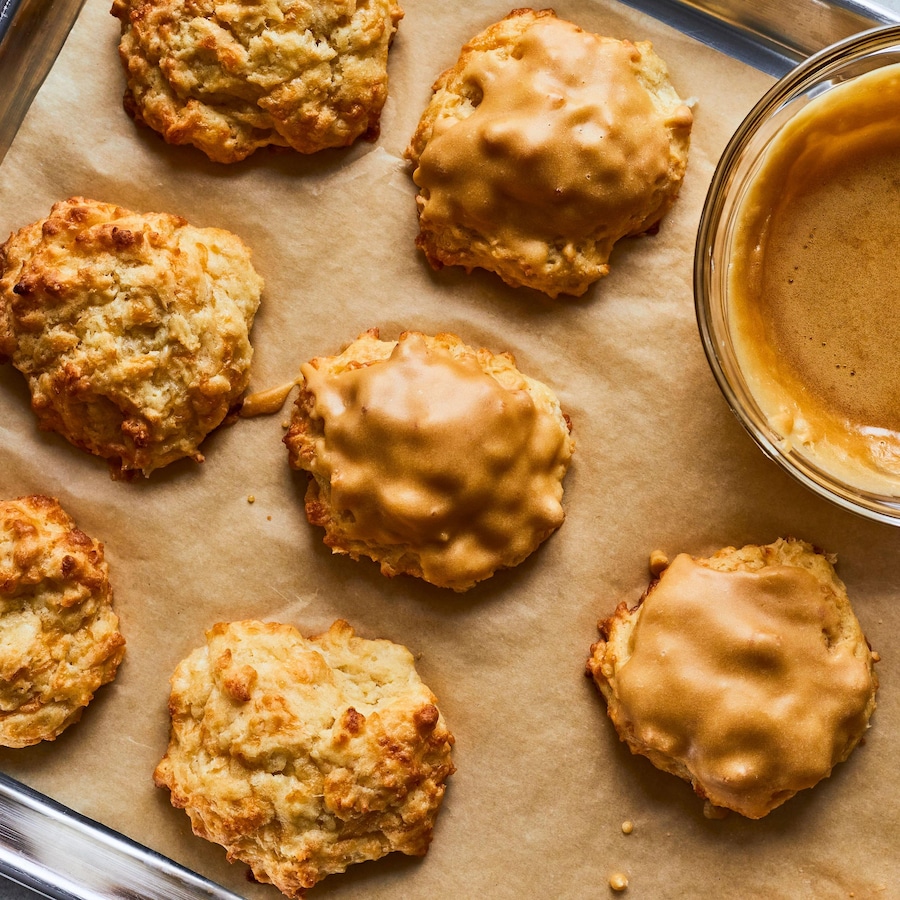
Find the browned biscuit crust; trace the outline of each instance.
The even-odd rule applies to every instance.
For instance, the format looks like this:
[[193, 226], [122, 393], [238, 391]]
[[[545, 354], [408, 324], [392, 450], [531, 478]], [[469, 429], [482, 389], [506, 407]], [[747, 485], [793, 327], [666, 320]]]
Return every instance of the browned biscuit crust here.
[[249, 335], [263, 283], [251, 264], [249, 251], [237, 237], [220, 229], [191, 227], [183, 218], [161, 213], [138, 214], [111, 204], [73, 197], [54, 205], [49, 216], [14, 233], [0, 249], [0, 356], [10, 359], [27, 378], [40, 428], [60, 433], [75, 445], [107, 460], [114, 475], [149, 472], [185, 456], [200, 461], [199, 443], [237, 406], [248, 382], [252, 352]]
[[656, 767], [687, 780], [714, 807], [734, 810], [750, 818], [761, 818], [796, 794], [829, 776], [834, 765], [845, 760], [864, 735], [873, 712], [878, 681], [873, 665], [874, 658], [830, 559], [805, 542], [789, 539], [766, 545], [724, 549], [705, 560], [681, 554], [670, 564], [656, 563], [660, 575], [633, 609], [621, 602], [612, 616], [600, 623], [601, 639], [592, 646], [587, 669], [607, 701], [610, 719], [633, 753], [647, 756]]
[[463, 592], [503, 568], [518, 565], [563, 523], [562, 485], [575, 445], [556, 396], [546, 385], [519, 372], [511, 355], [470, 348], [456, 335], [406, 332], [396, 341], [382, 341], [374, 329], [359, 337], [335, 357], [317, 357], [302, 368], [303, 380], [285, 441], [291, 466], [311, 473], [305, 506], [310, 523], [325, 528], [325, 543], [336, 553], [376, 560], [384, 575], [410, 574], [441, 587]]
[[112, 609], [112, 597], [102, 545], [84, 534], [53, 498], [30, 495], [16, 500], [0, 501], [0, 746], [20, 748], [55, 738], [70, 725], [78, 721], [97, 689], [113, 679], [125, 652], [125, 641], [118, 629], [118, 619]]
[[409, 650], [390, 641], [359, 639], [347, 623], [339, 620], [324, 634], [307, 640], [292, 626], [254, 621], [218, 624], [207, 633], [207, 645], [188, 656], [173, 674], [170, 706], [172, 729], [168, 751], [154, 773], [157, 785], [170, 789], [172, 805], [186, 809], [196, 834], [226, 847], [229, 860], [246, 862], [259, 882], [272, 883], [290, 898], [297, 898], [327, 875], [344, 871], [348, 866], [396, 851], [419, 857], [427, 852], [448, 778], [454, 770], [450, 755], [454, 740], [436, 706], [436, 697], [419, 679]]
[[528, 286], [554, 297], [563, 294], [579, 295], [609, 271], [608, 259], [616, 240], [652, 230], [676, 200], [687, 164], [692, 115], [670, 83], [666, 67], [647, 41], [633, 44], [591, 34], [545, 10], [517, 9], [464, 45], [457, 63], [436, 79], [431, 100], [405, 154], [414, 163], [420, 233], [416, 241], [433, 267], [456, 265], [493, 271], [511, 286]]
[[387, 52], [403, 10], [392, 0], [361, 0], [350, 4], [328, 0], [309, 5], [283, 0], [232, 3], [209, 0], [114, 0], [111, 13], [122, 21], [122, 35], [119, 50], [126, 75], [125, 109], [138, 121], [158, 131], [171, 144], [193, 144], [215, 161], [226, 163], [242, 160], [259, 148], [270, 145], [310, 153], [326, 148], [347, 146], [360, 137], [377, 138], [381, 111], [387, 95]]

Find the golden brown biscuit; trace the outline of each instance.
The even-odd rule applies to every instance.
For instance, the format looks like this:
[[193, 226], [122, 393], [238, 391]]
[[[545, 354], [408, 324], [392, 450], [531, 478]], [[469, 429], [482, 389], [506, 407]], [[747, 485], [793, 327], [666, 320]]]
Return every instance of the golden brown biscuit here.
[[0, 745], [19, 748], [56, 738], [66, 727], [78, 721], [97, 689], [113, 679], [125, 652], [125, 640], [119, 633], [102, 545], [81, 532], [55, 500], [41, 495], [0, 502]]
[[452, 765], [451, 750], [454, 740], [438, 710], [435, 696], [420, 680], [408, 649], [391, 641], [359, 639], [347, 623], [339, 620], [324, 634], [307, 640], [292, 626], [254, 621], [218, 624], [207, 633], [207, 645], [188, 656], [173, 674], [170, 707], [172, 722], [170, 747], [154, 773], [157, 785], [170, 789], [172, 805], [186, 809], [196, 834], [226, 847], [229, 860], [247, 862], [258, 881], [272, 884], [294, 899], [327, 875], [344, 871], [351, 864], [381, 857], [393, 851], [420, 857], [427, 852]]
[[60, 433], [75, 445], [108, 460], [113, 475], [151, 471], [186, 456], [202, 462], [199, 444], [237, 406], [248, 382], [252, 352], [249, 335], [263, 283], [251, 264], [249, 251], [237, 237], [220, 229], [191, 227], [183, 218], [159, 213], [138, 214], [110, 204], [73, 197], [54, 205], [49, 216], [16, 232], [0, 248], [0, 356], [9, 359], [27, 378], [40, 428]]
[[561, 293], [579, 295], [609, 270], [608, 259], [616, 240], [652, 230], [676, 199], [687, 162], [692, 115], [670, 83], [665, 65], [647, 41], [634, 44], [588, 33], [547, 10], [518, 9], [465, 44], [457, 63], [436, 80], [432, 99], [405, 154], [414, 163], [420, 233], [416, 241], [434, 268], [454, 265], [492, 270], [511, 286], [528, 286], [554, 297]]
[[877, 684], [873, 656], [830, 559], [803, 541], [779, 540], [770, 545], [722, 549], [707, 560], [680, 554], [665, 568], [657, 561], [659, 576], [633, 610], [622, 602], [611, 617], [600, 623], [601, 639], [593, 646], [587, 669], [607, 700], [610, 719], [633, 753], [645, 755], [659, 768], [692, 782], [695, 792], [716, 807], [731, 809], [751, 818], [761, 818], [798, 792], [829, 776], [834, 765], [846, 759], [865, 733], [874, 707]]
[[126, 76], [125, 109], [140, 123], [148, 125], [173, 144], [194, 144], [216, 162], [240, 161], [262, 146], [288, 147], [304, 153], [352, 144], [359, 136], [376, 139], [387, 90], [387, 51], [403, 12], [394, 0], [369, 0], [363, 3], [321, 2], [301, 4], [279, 0], [230, 3], [219, 0], [113, 0], [112, 13], [122, 21], [122, 36], [119, 49]]
[[547, 386], [519, 372], [511, 355], [470, 348], [454, 335], [405, 332], [398, 341], [381, 341], [376, 329], [361, 336], [336, 357], [318, 357], [302, 367], [301, 390], [285, 440], [291, 465], [312, 474], [305, 500], [309, 522], [326, 528], [325, 543], [336, 552], [378, 560], [384, 575], [412, 574], [438, 586], [465, 591], [501, 568], [518, 565], [563, 523], [562, 484], [574, 446], [557, 398]]

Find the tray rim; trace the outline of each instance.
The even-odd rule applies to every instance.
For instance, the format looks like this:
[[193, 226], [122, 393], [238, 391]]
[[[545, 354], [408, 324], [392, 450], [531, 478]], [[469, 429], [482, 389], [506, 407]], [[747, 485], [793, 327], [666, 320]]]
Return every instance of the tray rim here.
[[[117, 887], [135, 890], [146, 900], [242, 900], [238, 895], [149, 848], [65, 806], [0, 771], [0, 896], [7, 898], [5, 885], [16, 884], [34, 894], [57, 900], [97, 900], [113, 876]], [[745, 0], [616, 0], [626, 6], [634, 8], [723, 53], [778, 78], [814, 52], [862, 30], [900, 23], [900, 14], [869, 0], [792, 0], [793, 15], [781, 20], [764, 14], [779, 7], [781, 0], [762, 0], [752, 5]], [[0, 164], [12, 143], [22, 121], [63, 46], [86, 0], [0, 0], [0, 83], [10, 86], [0, 93]], [[817, 11], [829, 32], [823, 43], [822, 32], [811, 37], [798, 5]], [[75, 881], [64, 867], [78, 860], [83, 880]], [[36, 847], [50, 843], [54, 859], [42, 858]], [[88, 865], [84, 865], [84, 850], [95, 851]], [[42, 834], [42, 842], [31, 840], [28, 830]], [[47, 831], [56, 835], [57, 840], [47, 842]]]
[[685, 34], [738, 60], [779, 78], [814, 52], [853, 34], [875, 27], [900, 23], [900, 13], [885, 7], [875, 0], [792, 0], [788, 3], [778, 0], [628, 0], [619, 0], [624, 4], [646, 13]]

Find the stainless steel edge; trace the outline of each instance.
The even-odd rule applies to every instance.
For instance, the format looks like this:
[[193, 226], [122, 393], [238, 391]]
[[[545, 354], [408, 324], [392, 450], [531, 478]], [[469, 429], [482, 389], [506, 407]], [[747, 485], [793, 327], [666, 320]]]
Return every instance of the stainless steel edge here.
[[649, 14], [688, 35], [754, 67], [779, 78], [805, 58], [833, 43], [870, 28], [900, 22], [897, 13], [869, 0], [622, 0], [625, 4]]
[[0, 43], [6, 31], [10, 26], [13, 18], [17, 10], [21, 3], [21, 0], [0, 0]]
[[153, 851], [92, 820], [77, 814], [47, 797], [0, 773], [0, 875], [54, 900], [98, 900], [115, 897], [119, 900], [242, 900], [239, 896]]
[[[643, 11], [685, 33], [755, 67], [778, 77], [809, 55], [834, 42], [869, 28], [900, 21], [898, 15], [870, 0], [623, 0], [626, 4]], [[84, 0], [0, 0], [0, 162], [4, 157], [28, 109], [62, 47]]]
[[0, 0], [0, 162], [6, 154], [33, 100], [62, 47], [85, 0]]

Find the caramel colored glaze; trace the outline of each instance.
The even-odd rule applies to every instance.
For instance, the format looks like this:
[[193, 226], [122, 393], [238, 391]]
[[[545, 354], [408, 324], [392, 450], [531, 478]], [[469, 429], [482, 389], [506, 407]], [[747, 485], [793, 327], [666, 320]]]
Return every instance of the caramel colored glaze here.
[[563, 522], [561, 475], [571, 450], [555, 419], [538, 410], [526, 390], [509, 390], [482, 370], [475, 359], [456, 359], [447, 353], [428, 349], [421, 334], [403, 336], [389, 358], [330, 376], [307, 364], [301, 369], [315, 400], [315, 414], [325, 421], [325, 435], [317, 440], [314, 473], [331, 481], [331, 506], [348, 514], [344, 530], [351, 539], [382, 545], [409, 544], [419, 549], [423, 579], [437, 583], [484, 579], [511, 559], [520, 560]]
[[299, 379], [262, 391], [255, 392], [245, 397], [240, 412], [241, 418], [248, 418], [263, 415], [274, 415], [282, 409], [291, 391], [298, 383]]
[[[561, 234], [574, 243], [595, 233], [601, 224], [609, 236], [607, 252], [622, 234], [654, 224], [627, 220], [651, 185], [665, 181], [669, 166], [669, 137], [654, 110], [651, 98], [636, 76], [631, 62], [639, 55], [631, 43], [603, 40], [566, 22], [550, 17], [538, 20], [521, 39], [514, 59], [484, 53], [470, 65], [469, 76], [483, 97], [479, 105], [465, 120], [437, 120], [433, 137], [421, 155], [414, 179], [418, 187], [428, 190], [430, 225], [458, 223], [495, 236], [498, 243], [515, 248], [524, 265], [539, 266], [545, 262], [547, 244], [553, 245]], [[683, 116], [690, 122], [690, 109], [683, 107]]]
[[900, 67], [892, 66], [850, 81], [812, 101], [787, 128], [771, 151], [742, 208], [733, 248], [729, 282], [731, 326], [740, 363], [751, 389], [768, 420], [787, 445], [809, 455], [812, 461], [858, 487], [880, 493], [900, 493], [900, 373], [896, 349], [900, 335], [895, 238], [900, 228], [900, 136], [895, 123], [900, 94]]
[[865, 728], [872, 684], [867, 661], [854, 653], [852, 642], [841, 641], [840, 611], [824, 600], [822, 588], [811, 572], [796, 566], [772, 566], [759, 571], [722, 572], [704, 567], [685, 554], [679, 554], [644, 600], [634, 633], [632, 655], [619, 670], [617, 691], [638, 739], [684, 761], [715, 805], [741, 808], [746, 816], [765, 815], [781, 790], [789, 794], [814, 785], [845, 757]]

